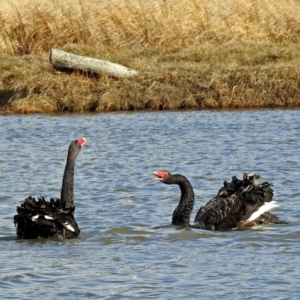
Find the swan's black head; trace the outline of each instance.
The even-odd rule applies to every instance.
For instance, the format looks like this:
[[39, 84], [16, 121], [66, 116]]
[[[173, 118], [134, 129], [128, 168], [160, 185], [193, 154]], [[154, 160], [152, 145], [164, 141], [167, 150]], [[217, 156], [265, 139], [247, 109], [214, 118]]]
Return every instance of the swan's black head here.
[[156, 177], [154, 179], [164, 183], [169, 184], [173, 183], [172, 176], [173, 176], [169, 171], [165, 170], [160, 170], [162, 171], [158, 171], [153, 173]]
[[71, 152], [73, 154], [78, 154], [80, 152], [81, 148], [86, 142], [87, 141], [86, 138], [80, 138], [80, 139], [72, 141], [69, 147], [69, 152]]
[[81, 147], [86, 143], [87, 139], [85, 138], [81, 138], [76, 141], [74, 141], [78, 143], [77, 144]]

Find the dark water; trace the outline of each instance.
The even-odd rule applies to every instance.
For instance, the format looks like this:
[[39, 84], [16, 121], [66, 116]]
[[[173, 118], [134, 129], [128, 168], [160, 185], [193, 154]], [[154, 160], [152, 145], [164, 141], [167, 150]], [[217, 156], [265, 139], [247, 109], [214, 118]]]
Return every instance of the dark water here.
[[[66, 116], [0, 116], [1, 134], [1, 146], [0, 241], [0, 294], [3, 299], [172, 299], [217, 299], [227, 297], [233, 299], [298, 299], [300, 290], [300, 204], [299, 163], [300, 138], [300, 110], [262, 110], [258, 111], [215, 112], [148, 113]], [[170, 225], [172, 213], [177, 204], [179, 193], [178, 187], [164, 185], [153, 180], [152, 171], [165, 169], [186, 175], [195, 187], [196, 202], [192, 220], [199, 206], [209, 200], [222, 185], [223, 180], [230, 180], [233, 175], [241, 177], [243, 172], [257, 172], [263, 179], [274, 183], [275, 199], [280, 205], [274, 212], [291, 223], [285, 226], [269, 226], [247, 231], [215, 232], [177, 228]], [[27, 195], [59, 196], [67, 148], [70, 141], [85, 136], [88, 140], [77, 159], [75, 185], [76, 211], [77, 221], [82, 231], [79, 239], [64, 241], [55, 240], [27, 241], [15, 240], [15, 231], [12, 219], [16, 208]]]

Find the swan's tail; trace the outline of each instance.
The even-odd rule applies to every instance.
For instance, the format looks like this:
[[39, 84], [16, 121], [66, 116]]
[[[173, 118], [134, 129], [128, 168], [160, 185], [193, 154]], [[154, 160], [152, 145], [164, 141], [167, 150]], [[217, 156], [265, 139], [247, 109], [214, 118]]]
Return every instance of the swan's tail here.
[[280, 206], [274, 201], [270, 202], [265, 202], [257, 211], [253, 212], [249, 218], [245, 221], [253, 221], [255, 220], [264, 213], [274, 208]]

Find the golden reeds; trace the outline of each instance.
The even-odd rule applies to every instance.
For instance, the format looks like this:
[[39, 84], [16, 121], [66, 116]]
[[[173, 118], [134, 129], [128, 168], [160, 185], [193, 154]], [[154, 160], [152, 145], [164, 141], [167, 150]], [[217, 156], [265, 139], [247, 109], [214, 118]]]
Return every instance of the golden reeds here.
[[[93, 0], [24, 0], [0, 0], [0, 58], [2, 62], [0, 66], [0, 107], [1, 111], [26, 112], [55, 112], [59, 111], [82, 112], [88, 111], [181, 109], [270, 107], [299, 106], [300, 100], [299, 84], [300, 38], [300, 1], [277, 0], [271, 1], [264, 0], [240, 1], [222, 0], [150, 0], [97, 1]], [[54, 71], [47, 60], [50, 48], [56, 48], [82, 55], [86, 55], [122, 64], [139, 71], [139, 76], [117, 80], [104, 75], [92, 77], [79, 73], [66, 74]]]

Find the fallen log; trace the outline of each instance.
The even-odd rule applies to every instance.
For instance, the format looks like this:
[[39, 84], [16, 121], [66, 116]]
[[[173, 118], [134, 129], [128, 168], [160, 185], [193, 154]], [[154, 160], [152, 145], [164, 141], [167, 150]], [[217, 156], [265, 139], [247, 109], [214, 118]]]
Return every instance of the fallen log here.
[[51, 49], [50, 53], [50, 57], [49, 59], [51, 64], [57, 69], [65, 69], [78, 70], [95, 73], [97, 74], [102, 73], [106, 73], [113, 77], [128, 77], [133, 76], [138, 74], [138, 72], [118, 64], [103, 60], [77, 55], [71, 53], [56, 49]]

